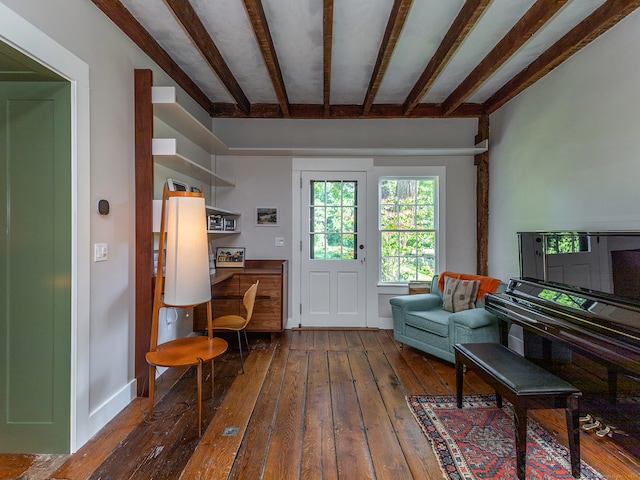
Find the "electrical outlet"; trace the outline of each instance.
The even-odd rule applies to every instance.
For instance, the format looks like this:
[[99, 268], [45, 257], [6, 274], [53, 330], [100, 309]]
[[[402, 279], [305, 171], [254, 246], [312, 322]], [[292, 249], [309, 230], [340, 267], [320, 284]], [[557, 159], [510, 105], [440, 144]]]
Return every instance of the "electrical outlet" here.
[[284, 247], [285, 245], [285, 241], [284, 237], [275, 237], [275, 246], [278, 247]]

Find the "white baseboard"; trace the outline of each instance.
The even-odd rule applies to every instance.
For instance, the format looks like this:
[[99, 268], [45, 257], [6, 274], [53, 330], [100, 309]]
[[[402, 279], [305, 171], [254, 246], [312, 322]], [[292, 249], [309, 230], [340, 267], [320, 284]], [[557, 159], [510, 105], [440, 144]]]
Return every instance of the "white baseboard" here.
[[380, 329], [391, 330], [393, 329], [393, 318], [391, 317], [379, 317], [378, 322], [378, 326]]
[[91, 412], [89, 416], [88, 429], [90, 438], [103, 428], [110, 421], [137, 397], [137, 380], [134, 378], [119, 391], [101, 405]]

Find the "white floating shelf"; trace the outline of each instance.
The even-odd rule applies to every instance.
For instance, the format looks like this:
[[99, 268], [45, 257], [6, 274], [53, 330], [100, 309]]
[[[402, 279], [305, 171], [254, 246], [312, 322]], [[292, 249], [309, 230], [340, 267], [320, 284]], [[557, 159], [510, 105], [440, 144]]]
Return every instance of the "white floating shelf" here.
[[152, 152], [155, 162], [166, 167], [179, 171], [193, 178], [209, 185], [235, 187], [235, 180], [231, 179], [226, 179], [217, 175], [212, 171], [191, 160], [183, 155], [179, 153], [176, 139], [170, 138], [154, 138], [152, 141]]
[[207, 234], [218, 235], [230, 235], [239, 234], [242, 233], [238, 230], [233, 231], [215, 230], [209, 230], [208, 229]]
[[291, 156], [403, 156], [465, 156], [481, 154], [488, 151], [488, 140], [484, 140], [474, 146], [462, 147], [394, 147], [390, 148], [350, 147], [240, 147], [231, 147], [227, 149], [228, 154], [232, 155]]
[[152, 88], [152, 101], [154, 108], [154, 115], [170, 126], [184, 135], [192, 141], [208, 152], [214, 154], [219, 151], [226, 149], [225, 145], [219, 140], [211, 130], [204, 125], [181, 105], [177, 101], [175, 87], [160, 87], [156, 86]]
[[232, 211], [213, 206], [205, 205], [205, 208], [208, 214], [211, 212], [211, 214], [217, 214], [225, 216], [240, 216], [241, 214], [237, 212]]

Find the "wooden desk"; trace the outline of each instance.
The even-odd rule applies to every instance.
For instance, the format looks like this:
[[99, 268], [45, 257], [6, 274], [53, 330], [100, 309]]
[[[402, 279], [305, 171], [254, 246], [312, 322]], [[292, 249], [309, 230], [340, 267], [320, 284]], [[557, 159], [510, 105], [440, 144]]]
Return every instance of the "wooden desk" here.
[[[252, 318], [246, 331], [263, 332], [282, 332], [288, 316], [288, 260], [245, 260], [245, 268], [217, 268], [215, 274], [211, 276], [212, 310], [214, 317], [230, 314], [239, 315], [244, 315], [242, 300], [245, 291], [254, 283], [259, 280], [259, 285]], [[203, 333], [206, 329], [206, 307], [199, 306], [194, 309], [193, 331]]]

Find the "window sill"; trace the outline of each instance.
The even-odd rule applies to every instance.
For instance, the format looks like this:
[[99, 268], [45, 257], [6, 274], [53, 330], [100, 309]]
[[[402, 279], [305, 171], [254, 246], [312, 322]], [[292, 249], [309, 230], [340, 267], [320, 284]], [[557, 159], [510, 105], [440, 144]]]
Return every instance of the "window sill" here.
[[408, 288], [409, 288], [407, 283], [395, 284], [386, 283], [382, 284], [378, 283], [377, 287], [378, 289], [378, 294], [398, 294], [396, 295], [408, 294]]

